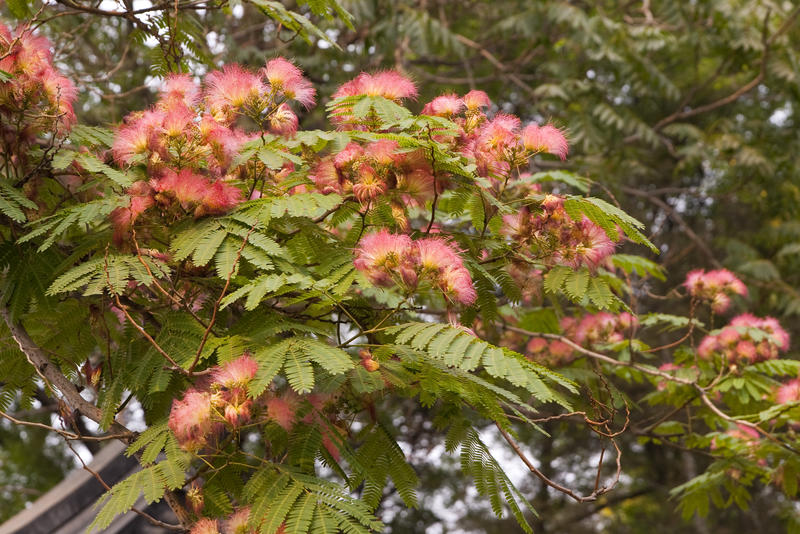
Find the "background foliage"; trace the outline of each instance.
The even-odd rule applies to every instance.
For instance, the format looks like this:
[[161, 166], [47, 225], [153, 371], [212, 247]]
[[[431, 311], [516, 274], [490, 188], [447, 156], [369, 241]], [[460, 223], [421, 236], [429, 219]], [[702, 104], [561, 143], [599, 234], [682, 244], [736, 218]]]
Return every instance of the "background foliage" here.
[[[341, 2], [353, 19], [323, 2], [288, 6], [266, 2], [227, 3], [182, 10], [174, 26], [168, 8], [134, 17], [93, 13], [73, 1], [47, 5], [41, 19], [58, 14], [39, 29], [53, 40], [57, 65], [82, 88], [76, 110], [83, 124], [96, 125], [120, 121], [132, 109], [142, 109], [154, 100], [155, 76], [177, 68], [196, 73], [233, 61], [256, 67], [275, 54], [295, 58], [316, 85], [324, 102], [338, 86], [361, 71], [390, 67], [408, 72], [420, 82], [420, 104], [445, 91], [486, 90], [499, 108], [528, 120], [551, 120], [568, 128], [572, 154], [566, 163], [548, 160], [535, 163], [543, 173], [566, 169], [593, 180], [589, 193], [616, 202], [646, 225], [646, 236], [657, 245], [666, 277], [632, 277], [632, 308], [638, 312], [680, 313], [686, 306], [657, 298], [681, 284], [688, 269], [725, 266], [738, 274], [750, 288], [749, 311], [777, 316], [791, 330], [800, 311], [800, 238], [796, 119], [798, 73], [796, 8], [789, 2], [748, 1], [648, 2], [378, 2]], [[757, 486], [746, 511], [732, 506], [686, 522], [676, 514], [669, 490], [706, 471], [710, 459], [681, 442], [674, 447], [656, 446], [648, 424], [659, 417], [643, 403], [633, 405], [646, 413], [621, 440], [626, 472], [619, 489], [594, 503], [577, 505], [534, 480], [523, 480], [521, 490], [540, 514], [534, 525], [540, 532], [643, 532], [657, 528], [674, 532], [723, 532], [744, 528], [769, 532], [783, 528], [789, 510], [772, 485]], [[395, 496], [384, 503], [391, 532], [409, 532], [452, 521], [442, 510], [466, 501], [461, 529], [495, 533], [510, 526], [491, 517], [447, 462], [429, 454], [439, 430], [424, 424], [426, 411], [411, 406], [383, 407], [387, 418], [408, 429], [404, 439], [421, 481], [420, 494], [439, 495], [440, 502], [422, 496], [418, 510], [404, 510]], [[553, 438], [533, 432], [520, 436], [546, 472], [559, 472], [583, 489], [592, 489], [598, 443], [584, 428], [557, 420], [540, 424]], [[81, 335], [43, 340], [50, 327], [59, 324], [59, 332], [80, 332], [79, 324], [98, 324], [98, 311], [41, 297], [41, 330], [30, 333], [44, 345], [80, 356], [93, 349]], [[40, 295], [50, 284], [49, 274], [64, 258], [55, 246], [32, 258], [6, 255], [4, 261], [42, 267], [18, 272], [14, 285]], [[20, 476], [31, 473], [21, 484], [38, 492], [56, 481], [31, 469], [42, 462], [19, 458], [4, 464], [1, 483], [12, 488]], [[19, 1], [6, 3], [4, 19], [34, 17], [40, 6]], [[31, 296], [18, 289], [6, 297], [10, 312], [20, 314]], [[646, 388], [634, 380], [618, 394], [633, 401], [641, 400]], [[304, 128], [324, 127], [324, 105], [303, 118]], [[16, 504], [0, 507], [8, 515], [21, 504], [18, 491], [0, 491], [0, 497]], [[649, 333], [653, 347], [671, 342], [675, 332]], [[4, 428], [3, 449], [13, 450], [14, 430]], [[314, 31], [291, 12], [307, 15], [322, 31]], [[627, 245], [628, 251], [646, 255], [645, 248]], [[61, 456], [52, 461], [63, 469], [68, 464]], [[80, 144], [101, 144], [87, 137]]]

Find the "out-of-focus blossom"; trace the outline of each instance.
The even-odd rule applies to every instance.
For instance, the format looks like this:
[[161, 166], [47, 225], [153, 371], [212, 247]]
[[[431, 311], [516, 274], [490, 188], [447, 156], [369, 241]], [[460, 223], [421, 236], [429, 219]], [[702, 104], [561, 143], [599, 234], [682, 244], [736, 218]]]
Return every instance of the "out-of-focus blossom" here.
[[714, 334], [706, 336], [701, 342], [697, 350], [699, 356], [704, 359], [711, 359], [716, 353], [731, 363], [740, 363], [748, 364], [776, 358], [789, 348], [789, 334], [782, 328], [777, 320], [771, 317], [761, 318], [756, 317], [751, 314], [741, 314], [731, 320], [729, 324]]
[[723, 313], [730, 307], [732, 295], [747, 296], [747, 288], [742, 281], [727, 269], [719, 269], [706, 272], [702, 270], [694, 270], [689, 272], [683, 285], [692, 297], [703, 299], [710, 301], [712, 309], [717, 313]]
[[526, 149], [536, 152], [546, 152], [558, 156], [560, 159], [565, 160], [569, 150], [568, 143], [565, 136], [561, 130], [550, 124], [542, 126], [535, 124], [531, 124], [522, 129], [522, 143]]

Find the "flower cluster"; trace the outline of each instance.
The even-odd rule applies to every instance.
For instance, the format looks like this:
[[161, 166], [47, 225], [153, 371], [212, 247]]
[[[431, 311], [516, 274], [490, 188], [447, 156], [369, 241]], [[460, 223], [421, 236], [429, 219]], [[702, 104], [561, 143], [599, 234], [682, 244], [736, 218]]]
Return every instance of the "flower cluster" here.
[[[290, 99], [307, 108], [315, 103], [315, 90], [297, 67], [284, 58], [277, 58], [268, 62], [259, 73], [253, 73], [237, 65], [226, 65], [222, 70], [208, 73], [203, 89], [188, 75], [169, 75], [161, 88], [159, 99], [151, 109], [130, 114], [117, 132], [112, 149], [114, 160], [121, 166], [144, 165], [150, 182], [138, 182], [127, 191], [131, 201], [128, 207], [118, 209], [112, 215], [118, 241], [125, 234], [141, 213], [157, 203], [164, 210], [174, 209], [179, 215], [189, 212], [197, 217], [225, 213], [244, 199], [236, 183], [242, 171], [234, 160], [245, 143], [259, 137], [264, 130], [277, 135], [294, 135], [299, 120], [287, 103]], [[258, 131], [250, 133], [238, 125], [239, 117], [246, 117], [258, 126]]]
[[526, 165], [530, 157], [539, 153], [547, 153], [555, 155], [564, 161], [568, 153], [568, 142], [563, 132], [551, 124], [544, 125], [530, 124], [523, 128], [520, 118], [500, 112], [490, 119], [484, 114], [483, 109], [490, 106], [489, 99], [485, 92], [474, 90], [461, 97], [455, 94], [446, 94], [435, 98], [423, 107], [422, 114], [442, 117], [453, 121], [461, 130], [459, 136], [453, 139], [454, 146], [466, 156], [476, 161], [479, 174], [490, 179], [509, 179], [512, 168]]
[[538, 209], [521, 208], [516, 214], [504, 216], [504, 232], [520, 250], [525, 250], [530, 260], [535, 260], [550, 266], [555, 265], [565, 265], [576, 269], [584, 265], [593, 270], [602, 264], [614, 251], [615, 245], [602, 228], [585, 217], [578, 221], [573, 220], [564, 208], [564, 197], [549, 194], [544, 196]]
[[689, 272], [683, 285], [692, 297], [710, 301], [712, 310], [716, 313], [723, 313], [730, 307], [732, 295], [747, 296], [747, 287], [735, 275], [726, 269], [719, 269], [706, 272], [702, 270], [694, 270]]
[[400, 152], [398, 142], [384, 139], [363, 146], [351, 141], [341, 152], [322, 158], [316, 165], [309, 176], [320, 192], [354, 196], [365, 205], [381, 196], [390, 195], [393, 208], [398, 211], [398, 222], [401, 227], [407, 226], [405, 215], [405, 206], [411, 204], [419, 205], [433, 198], [437, 185], [441, 194], [443, 184], [434, 180], [433, 170], [421, 150]]
[[77, 92], [71, 81], [60, 74], [53, 65], [49, 42], [46, 38], [34, 35], [32, 29], [26, 25], [21, 25], [13, 32], [0, 22], [0, 69], [11, 77], [7, 80], [0, 79], [0, 134], [6, 139], [12, 138], [27, 142], [32, 141], [37, 134], [44, 132], [66, 133], [75, 121], [73, 106]]
[[[322, 434], [322, 444], [335, 459], [339, 457], [333, 434], [337, 422], [334, 416], [323, 421], [325, 407], [334, 397], [328, 394], [312, 394], [300, 397], [290, 389], [280, 392], [268, 390], [256, 398], [249, 398], [248, 387], [258, 371], [258, 364], [249, 354], [245, 354], [223, 365], [212, 368], [205, 383], [189, 388], [181, 399], [174, 400], [171, 408], [168, 425], [182, 448], [194, 452], [213, 446], [227, 430], [231, 431], [253, 423], [273, 422], [288, 432], [299, 422], [318, 425]], [[297, 415], [303, 401], [307, 401], [312, 410], [299, 419]], [[194, 500], [202, 504], [202, 494], [197, 494]]]
[[[250, 515], [250, 510], [247, 506], [236, 510], [226, 519], [221, 520], [206, 518], [202, 518], [194, 524], [188, 534], [257, 534], [258, 528], [248, 526]], [[286, 527], [282, 524], [274, 534], [283, 534]]]
[[[626, 335], [637, 323], [637, 318], [627, 312], [616, 314], [605, 312], [601, 312], [594, 314], [588, 314], [579, 319], [571, 317], [561, 318], [560, 325], [563, 335], [581, 346], [589, 348], [599, 345], [616, 343], [626, 340]], [[552, 365], [561, 366], [570, 363], [574, 357], [574, 349], [568, 344], [560, 340], [548, 340], [534, 336], [528, 343], [526, 349], [530, 358], [544, 361]]]
[[779, 404], [783, 404], [800, 401], [800, 379], [792, 379], [776, 388], [774, 396], [777, 403]]
[[356, 251], [355, 267], [366, 275], [373, 284], [386, 287], [396, 285], [411, 293], [421, 284], [425, 282], [440, 290], [448, 301], [471, 305], [477, 297], [471, 277], [460, 256], [451, 243], [437, 237], [412, 240], [408, 235], [392, 234], [384, 229], [364, 237]]
[[[461, 97], [453, 93], [439, 96], [423, 106], [422, 114], [446, 118], [454, 123], [455, 130], [434, 129], [433, 139], [447, 144], [453, 153], [460, 153], [476, 162], [479, 174], [496, 182], [509, 178], [511, 169], [524, 166], [532, 155], [539, 153], [550, 153], [564, 159], [568, 151], [568, 144], [563, 132], [550, 124], [542, 126], [532, 124], [523, 128], [518, 117], [500, 113], [490, 120], [483, 112], [491, 104], [485, 92], [474, 90]], [[415, 199], [426, 200], [433, 193], [434, 183], [432, 169], [421, 153], [397, 154], [397, 143], [382, 142], [364, 148], [353, 142], [338, 155], [329, 157], [320, 162], [312, 177], [321, 192], [353, 193], [361, 202], [374, 198], [396, 188]], [[360, 130], [381, 131], [384, 125], [372, 115], [356, 119], [353, 113], [354, 97], [363, 96], [382, 97], [398, 103], [417, 96], [417, 89], [412, 81], [396, 71], [385, 71], [374, 74], [362, 73], [354, 79], [342, 85], [333, 96], [337, 100], [331, 118], [340, 130]], [[444, 183], [439, 182], [436, 187], [444, 187]]]
[[353, 107], [349, 97], [364, 96], [382, 97], [399, 103], [406, 99], [413, 99], [417, 97], [418, 91], [413, 81], [396, 71], [387, 70], [371, 74], [363, 72], [353, 79], [341, 85], [332, 96], [334, 100], [343, 99], [342, 104], [337, 107], [331, 118], [339, 130], [350, 130], [354, 129], [363, 130], [370, 128], [366, 121], [357, 119], [353, 114]]
[[740, 363], [748, 364], [777, 358], [779, 353], [789, 349], [789, 335], [780, 325], [778, 321], [772, 317], [758, 318], [750, 314], [743, 314], [734, 318], [729, 324], [714, 334], [706, 336], [701, 342], [697, 350], [698, 355], [704, 359], [711, 359], [715, 354], [723, 356], [730, 363]]
[[198, 450], [209, 444], [228, 427], [237, 428], [249, 422], [252, 415], [253, 401], [248, 397], [247, 386], [256, 374], [258, 364], [247, 354], [214, 369], [211, 375], [211, 383], [205, 388], [189, 388], [181, 400], [176, 399], [173, 403], [169, 418], [168, 425], [182, 446], [188, 450]]

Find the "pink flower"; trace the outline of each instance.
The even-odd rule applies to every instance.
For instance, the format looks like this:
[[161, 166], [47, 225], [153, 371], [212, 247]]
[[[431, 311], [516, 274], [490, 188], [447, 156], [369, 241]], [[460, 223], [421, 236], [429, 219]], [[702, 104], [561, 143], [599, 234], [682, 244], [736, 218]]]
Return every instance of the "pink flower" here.
[[686, 287], [690, 294], [695, 295], [699, 294], [703, 287], [704, 283], [704, 276], [705, 272], [701, 269], [696, 269], [698, 270], [693, 270], [687, 273], [686, 279], [683, 285]]
[[154, 204], [154, 200], [152, 194], [152, 189], [148, 183], [143, 181], [139, 181], [134, 183], [126, 192], [130, 197], [130, 202], [128, 207], [120, 207], [111, 212], [110, 219], [114, 228], [114, 240], [118, 245], [122, 240], [123, 236], [128, 232], [137, 218], [141, 214]]
[[169, 108], [175, 103], [179, 103], [186, 107], [191, 107], [195, 105], [199, 97], [200, 89], [189, 74], [170, 74], [165, 79], [160, 89], [160, 97]]
[[206, 83], [205, 98], [210, 110], [213, 115], [231, 118], [236, 111], [261, 95], [266, 90], [259, 77], [238, 65], [232, 64], [223, 67], [222, 71], [213, 71], [206, 76]]
[[568, 143], [563, 133], [557, 128], [550, 124], [541, 127], [536, 124], [530, 124], [523, 129], [522, 134], [522, 143], [526, 149], [536, 152], [546, 152], [557, 156], [564, 161], [568, 153]]
[[235, 511], [224, 523], [224, 534], [252, 534], [256, 532], [254, 529], [249, 528], [248, 524], [250, 513], [250, 507], [243, 507]]
[[194, 113], [188, 108], [182, 105], [169, 107], [166, 111], [164, 115], [161, 129], [166, 136], [172, 138], [185, 137], [187, 132], [194, 126]]
[[572, 356], [574, 351], [572, 347], [566, 343], [559, 340], [555, 340], [550, 343], [549, 347], [549, 351], [550, 355], [560, 361], [565, 362], [568, 357]]
[[136, 116], [126, 125], [117, 130], [114, 142], [112, 146], [112, 152], [115, 160], [120, 164], [130, 164], [138, 161], [136, 156], [143, 156], [155, 148], [155, 136], [161, 133], [164, 116], [163, 112], [153, 111], [147, 111]]
[[289, 137], [293, 136], [297, 130], [299, 121], [296, 115], [286, 103], [281, 103], [278, 107], [269, 117], [270, 130], [274, 133]]
[[520, 120], [516, 117], [508, 114], [498, 113], [494, 118], [483, 125], [480, 131], [478, 139], [479, 145], [483, 148], [491, 150], [494, 149], [502, 149], [516, 142], [517, 132], [520, 126]]
[[267, 411], [268, 417], [274, 421], [286, 431], [290, 431], [294, 423], [298, 406], [299, 399], [293, 396], [286, 396], [282, 397], [277, 397], [267, 400]]
[[364, 154], [363, 148], [358, 144], [354, 142], [350, 142], [345, 147], [345, 148], [334, 157], [334, 163], [337, 169], [342, 170], [348, 170], [353, 163]]
[[467, 269], [461, 266], [455, 267], [447, 267], [440, 275], [439, 284], [446, 297], [449, 297], [462, 304], [468, 306], [473, 304], [477, 298], [477, 293], [473, 285], [471, 277]]
[[433, 283], [439, 286], [445, 296], [466, 305], [471, 305], [478, 298], [469, 273], [464, 266], [461, 258], [452, 245], [443, 239], [438, 237], [422, 239], [415, 242], [416, 250], [415, 260], [421, 270], [421, 275], [428, 274], [432, 279]]
[[234, 185], [225, 183], [221, 180], [217, 180], [210, 185], [203, 196], [201, 205], [195, 214], [196, 216], [220, 214], [226, 213], [232, 209], [242, 201], [242, 191]]
[[177, 172], [171, 169], [166, 169], [161, 177], [153, 181], [153, 187], [157, 192], [170, 194], [182, 204], [184, 208], [201, 203], [207, 192], [210, 185], [207, 179], [200, 175], [196, 174], [190, 169], [183, 169]]
[[465, 107], [465, 102], [455, 94], [445, 94], [437, 97], [427, 104], [426, 104], [422, 110], [422, 114], [427, 115], [446, 117], [451, 117], [460, 113]]
[[327, 157], [320, 160], [309, 174], [309, 178], [314, 182], [318, 190], [323, 194], [336, 193], [342, 193], [342, 188], [336, 167], [332, 158]]
[[62, 123], [68, 127], [72, 125], [76, 120], [72, 105], [77, 95], [77, 91], [73, 83], [67, 78], [59, 74], [55, 69], [49, 67], [40, 72], [40, 80], [44, 93], [52, 106], [54, 106], [62, 116]]
[[697, 352], [700, 357], [704, 359], [710, 359], [713, 353], [719, 349], [719, 345], [716, 336], [708, 336], [703, 339], [698, 347]]
[[398, 274], [398, 269], [402, 266], [407, 266], [412, 249], [412, 240], [406, 235], [391, 234], [384, 229], [380, 231], [369, 234], [362, 238], [360, 245], [356, 250], [356, 258], [353, 263], [357, 269], [363, 272], [373, 284], [381, 286], [390, 286], [393, 282], [393, 276]]
[[490, 101], [488, 96], [485, 92], [478, 90], [472, 90], [464, 96], [463, 101], [467, 109], [471, 111], [477, 110], [483, 107], [490, 107]]
[[[698, 356], [707, 359], [711, 357], [712, 353], [722, 351], [722, 354], [732, 362], [738, 361], [747, 364], [777, 358], [780, 351], [786, 351], [789, 346], [789, 335], [780, 325], [776, 319], [768, 317], [762, 319], [749, 314], [742, 314], [732, 319], [730, 323], [716, 334], [705, 337], [698, 348]], [[760, 336], [755, 336], [750, 330], [760, 330], [769, 336], [765, 339]]]
[[418, 167], [406, 172], [400, 172], [396, 173], [396, 188], [412, 198], [407, 200], [419, 201], [423, 202], [433, 197], [435, 190], [435, 182], [434, 177], [431, 173], [429, 168], [422, 167]]
[[254, 378], [258, 368], [258, 363], [248, 354], [246, 353], [238, 358], [229, 362], [216, 369], [212, 375], [212, 378], [215, 383], [226, 388], [246, 387], [249, 382]]
[[212, 410], [212, 400], [210, 394], [192, 389], [188, 389], [182, 400], [174, 400], [170, 413], [168, 425], [182, 446], [188, 449], [198, 448], [205, 444], [207, 438], [213, 431]]
[[532, 337], [527, 344], [526, 347], [527, 352], [533, 354], [537, 354], [543, 351], [548, 347], [548, 343], [546, 339], [539, 337]]
[[366, 204], [371, 200], [375, 199], [386, 191], [386, 184], [376, 173], [370, 165], [362, 164], [358, 168], [356, 181], [353, 186], [353, 194], [362, 204]]
[[279, 57], [268, 62], [262, 72], [273, 88], [284, 93], [287, 98], [295, 100], [308, 109], [314, 105], [316, 92], [311, 83], [303, 77], [302, 71], [289, 61], [283, 58]]
[[365, 147], [364, 152], [365, 156], [374, 160], [376, 164], [385, 165], [390, 165], [394, 163], [396, 159], [399, 159], [395, 153], [399, 146], [398, 142], [387, 139], [382, 139], [369, 144]]
[[190, 169], [183, 169], [177, 173], [171, 169], [166, 168], [161, 177], [152, 181], [154, 190], [168, 197], [173, 197], [186, 209], [193, 207], [197, 208], [195, 215], [199, 217], [204, 215], [225, 213], [242, 201], [242, 193], [237, 187], [218, 180], [212, 183], [205, 177], [195, 173]]
[[752, 341], [742, 340], [736, 344], [735, 352], [737, 355], [738, 359], [746, 361], [751, 363], [756, 360], [756, 347]]
[[766, 317], [760, 320], [760, 328], [769, 333], [772, 337], [775, 343], [780, 350], [784, 351], [788, 350], [790, 340], [789, 335], [781, 326], [777, 319], [770, 317]]
[[747, 287], [732, 273], [724, 268], [712, 271], [694, 270], [689, 272], [683, 285], [691, 296], [711, 301], [712, 310], [716, 313], [722, 313], [728, 309], [731, 303], [730, 295], [747, 296]]
[[584, 216], [578, 225], [581, 234], [579, 243], [577, 247], [577, 255], [581, 262], [592, 270], [596, 269], [600, 264], [614, 252], [615, 246], [614, 242], [610, 239], [602, 228], [594, 223]]
[[452, 266], [461, 267], [463, 263], [460, 257], [454, 249], [448, 242], [441, 238], [427, 238], [415, 242], [417, 249], [417, 256], [419, 265], [423, 270], [438, 271]]
[[202, 518], [193, 525], [189, 533], [190, 534], [220, 534], [218, 527], [219, 526], [217, 520], [212, 519], [208, 518]]
[[793, 379], [778, 387], [775, 392], [775, 399], [778, 404], [783, 404], [800, 401], [800, 379]]
[[373, 74], [361, 73], [354, 79], [342, 85], [333, 95], [333, 99], [349, 96], [363, 95], [380, 96], [393, 100], [408, 98], [416, 98], [418, 93], [414, 84], [410, 79], [395, 71], [389, 70]]
[[248, 399], [240, 403], [231, 403], [225, 404], [224, 408], [223, 417], [231, 426], [235, 428], [248, 423], [251, 417], [251, 409], [252, 401]]

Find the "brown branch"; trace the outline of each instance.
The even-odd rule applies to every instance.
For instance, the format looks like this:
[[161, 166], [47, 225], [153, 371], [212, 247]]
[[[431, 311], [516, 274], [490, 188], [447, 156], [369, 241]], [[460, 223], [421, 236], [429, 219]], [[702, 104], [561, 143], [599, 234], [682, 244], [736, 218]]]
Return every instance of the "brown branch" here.
[[566, 337], [558, 334], [542, 333], [533, 332], [513, 326], [507, 325], [503, 327], [510, 331], [530, 336], [561, 341], [580, 353], [599, 361], [620, 367], [629, 367], [645, 374], [661, 377], [665, 380], [692, 387], [696, 392], [700, 400], [717, 416], [727, 422], [748, 427], [785, 449], [796, 454], [800, 454], [800, 450], [779, 439], [770, 432], [749, 421], [728, 415], [715, 405], [708, 395], [708, 390], [716, 384], [717, 380], [706, 386], [702, 386], [695, 381], [678, 377], [661, 370], [640, 365], [631, 361], [620, 361], [603, 354], [585, 348]]
[[653, 130], [658, 131], [667, 125], [673, 122], [705, 113], [734, 102], [757, 86], [766, 78], [769, 53], [771, 47], [779, 37], [788, 31], [800, 13], [800, 6], [792, 11], [778, 30], [772, 36], [767, 36], [767, 24], [770, 15], [769, 11], [764, 20], [764, 29], [762, 33], [763, 52], [760, 61], [759, 73], [750, 81], [732, 92], [726, 96], [704, 105], [687, 110], [677, 111], [659, 121], [653, 126]]
[[249, 230], [243, 239], [243, 242], [239, 248], [235, 259], [228, 275], [224, 286], [214, 305], [211, 318], [198, 348], [194, 359], [187, 372], [191, 375], [199, 361], [204, 347], [215, 323], [220, 305], [229, 287], [233, 275], [236, 270], [244, 249], [248, 242], [249, 237], [255, 229], [255, 224]]
[[660, 198], [654, 196], [648, 192], [636, 189], [631, 187], [623, 186], [622, 189], [625, 193], [644, 198], [662, 209], [680, 228], [703, 252], [714, 266], [719, 269], [722, 268], [722, 264], [717, 260], [710, 248], [692, 229], [686, 222], [676, 209]]
[[515, 74], [509, 71], [506, 65], [500, 61], [490, 52], [476, 42], [460, 34], [455, 34], [455, 38], [460, 42], [474, 49], [500, 71], [504, 77], [508, 78], [512, 82], [531, 96], [537, 98], [535, 90], [528, 84], [523, 81]]
[[207, 328], [208, 326], [191, 308], [186, 302], [180, 300], [169, 292], [161, 285], [153, 274], [150, 267], [142, 256], [141, 251], [136, 236], [135, 228], [132, 228], [132, 239], [138, 260], [142, 264], [153, 281], [152, 283], [156, 288], [176, 305], [182, 308], [190, 314], [203, 328]]
[[[548, 486], [570, 497], [580, 503], [595, 501], [600, 496], [612, 490], [618, 482], [621, 474], [621, 450], [614, 440], [610, 440], [617, 452], [617, 457], [616, 461], [617, 467], [615, 477], [611, 484], [607, 486], [597, 487], [590, 494], [583, 496], [576, 493], [572, 490], [553, 481], [536, 468], [534, 464], [530, 461], [513, 438], [505, 431], [499, 423], [495, 422], [495, 426], [497, 427], [501, 434], [517, 455], [534, 475]], [[598, 471], [598, 482], [599, 480], [599, 469]]]
[[[69, 380], [47, 356], [43, 350], [33, 341], [24, 326], [13, 321], [9, 311], [5, 306], [0, 306], [0, 313], [13, 338], [29, 362], [40, 375], [46, 383], [58, 390], [61, 394], [65, 403], [71, 408], [99, 425], [103, 419], [102, 410], [82, 397], [76, 386]], [[188, 525], [188, 514], [179, 501], [173, 491], [167, 491], [164, 498], [182, 522]], [[137, 435], [113, 418], [108, 430], [114, 434], [118, 434], [117, 439], [127, 443]]]
[[[45, 381], [60, 392], [67, 404], [73, 409], [99, 424], [103, 418], [102, 410], [82, 397], [76, 386], [72, 383], [35, 343], [21, 324], [16, 323], [12, 320], [9, 310], [3, 305], [0, 309], [0, 314], [14, 339], [29, 362]], [[113, 420], [108, 429], [115, 434], [120, 434], [133, 436], [132, 432], [117, 422]]]
[[42, 429], [54, 432], [62, 436], [65, 440], [74, 441], [105, 441], [119, 439], [127, 439], [136, 436], [133, 432], [129, 431], [118, 434], [111, 434], [100, 436], [92, 436], [74, 433], [59, 429], [52, 426], [41, 423], [23, 420], [14, 417], [0, 410], [0, 417], [4, 418], [17, 425], [28, 426]]

